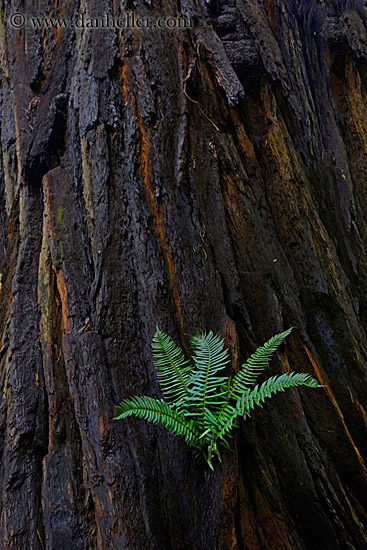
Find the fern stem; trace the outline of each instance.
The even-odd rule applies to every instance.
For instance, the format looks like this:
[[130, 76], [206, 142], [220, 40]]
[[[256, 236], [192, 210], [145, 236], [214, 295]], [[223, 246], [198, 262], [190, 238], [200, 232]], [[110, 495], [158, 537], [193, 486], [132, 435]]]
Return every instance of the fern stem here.
[[208, 351], [208, 366], [206, 374], [205, 384], [204, 386], [203, 405], [203, 424], [205, 428], [205, 415], [206, 393], [207, 385], [210, 368], [211, 361], [210, 348], [208, 344], [205, 339], [205, 344], [207, 345]]

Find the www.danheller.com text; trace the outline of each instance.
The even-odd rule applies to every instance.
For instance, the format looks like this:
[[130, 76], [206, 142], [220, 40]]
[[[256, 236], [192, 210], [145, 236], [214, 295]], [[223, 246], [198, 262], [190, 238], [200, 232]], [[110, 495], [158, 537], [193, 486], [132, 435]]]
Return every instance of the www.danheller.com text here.
[[153, 18], [145, 16], [143, 17], [132, 11], [123, 13], [117, 17], [107, 13], [98, 16], [92, 17], [82, 12], [72, 18], [58, 16], [52, 17], [44, 17], [18, 12], [12, 13], [8, 19], [9, 26], [15, 29], [28, 28], [38, 29], [47, 28], [99, 29], [114, 28], [149, 28], [167, 29], [182, 28], [193, 28], [193, 20], [185, 17], [163, 17]]

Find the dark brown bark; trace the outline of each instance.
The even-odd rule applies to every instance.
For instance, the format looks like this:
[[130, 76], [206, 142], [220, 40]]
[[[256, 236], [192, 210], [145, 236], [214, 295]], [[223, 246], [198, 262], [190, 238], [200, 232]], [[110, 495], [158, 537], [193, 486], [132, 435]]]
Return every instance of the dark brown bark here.
[[[0, 2], [1, 65], [0, 248], [1, 291], [0, 328], [1, 389], [1, 498], [0, 547], [11, 549], [120, 549], [367, 550], [366, 404], [367, 232], [367, 20], [362, 0], [315, 1], [265, 0], [153, 2], [65, 1], [56, 9], [52, 1]], [[288, 369], [312, 373], [324, 385], [324, 389], [291, 391], [275, 397], [241, 426], [233, 441], [234, 453], [223, 452], [223, 461], [212, 474], [181, 441], [162, 429], [137, 420], [112, 422], [114, 404], [132, 394], [160, 396], [149, 349], [156, 323], [188, 351], [186, 334], [200, 327], [219, 332], [227, 339], [235, 367], [271, 335], [292, 325], [296, 328], [268, 372], [274, 374]], [[16, 11], [40, 16], [117, 14], [133, 10], [141, 16], [183, 15], [196, 21], [193, 30], [124, 29], [12, 29], [7, 20]]]

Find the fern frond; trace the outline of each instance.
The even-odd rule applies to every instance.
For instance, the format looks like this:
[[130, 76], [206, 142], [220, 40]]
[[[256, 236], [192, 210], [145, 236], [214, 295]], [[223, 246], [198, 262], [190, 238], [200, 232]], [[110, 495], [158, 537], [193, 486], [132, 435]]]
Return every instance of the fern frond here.
[[223, 351], [224, 343], [223, 339], [211, 332], [207, 333], [203, 331], [190, 337], [190, 342], [193, 349], [193, 358], [195, 366], [190, 378], [191, 394], [186, 401], [186, 407], [188, 412], [188, 416], [194, 417], [195, 423], [203, 430], [216, 423], [216, 415], [225, 402], [225, 397], [226, 391], [223, 389], [228, 377], [215, 376], [229, 363], [228, 354], [228, 350]]
[[228, 435], [228, 434], [236, 424], [236, 420], [238, 416], [242, 416], [250, 411], [256, 405], [262, 407], [261, 403], [274, 394], [285, 389], [302, 385], [310, 387], [321, 387], [315, 379], [308, 374], [291, 372], [271, 377], [262, 384], [252, 389], [247, 389], [237, 400], [235, 407], [228, 403], [221, 414], [220, 422], [218, 422], [218, 431], [216, 437], [221, 440]]
[[243, 397], [244, 403], [244, 411], [249, 412], [253, 408], [255, 404], [262, 406], [261, 403], [265, 401], [266, 398], [271, 397], [271, 395], [280, 391], [283, 391], [288, 388], [302, 385], [310, 387], [321, 387], [316, 379], [305, 373], [298, 373], [293, 372], [271, 377], [259, 386], [257, 386], [251, 390], [246, 392]]
[[268, 362], [293, 329], [291, 328], [274, 336], [262, 346], [259, 347], [242, 366], [233, 379], [228, 394], [228, 399], [235, 399], [241, 396], [245, 390], [254, 385], [259, 374], [264, 371], [268, 364]]
[[226, 406], [221, 412], [218, 422], [217, 426], [218, 430], [216, 435], [218, 439], [224, 439], [229, 433], [237, 424], [237, 417], [243, 415], [244, 411], [244, 407], [245, 395], [242, 395], [237, 401], [234, 406], [227, 402]]
[[195, 428], [192, 421], [187, 422], [183, 416], [182, 416], [167, 403], [162, 400], [160, 401], [150, 397], [144, 396], [135, 396], [122, 402], [116, 406], [115, 411], [114, 420], [126, 418], [133, 415], [156, 424], [160, 422], [165, 427], [171, 431], [174, 435], [178, 435], [184, 437], [186, 443], [192, 446], [201, 448], [202, 445], [199, 439], [199, 434]]
[[174, 407], [181, 411], [183, 402], [190, 393], [189, 387], [190, 375], [192, 367], [189, 361], [185, 359], [182, 349], [174, 343], [172, 339], [166, 334], [162, 332], [156, 326], [156, 332], [152, 342], [153, 356], [153, 361], [156, 368], [158, 381], [166, 400]]

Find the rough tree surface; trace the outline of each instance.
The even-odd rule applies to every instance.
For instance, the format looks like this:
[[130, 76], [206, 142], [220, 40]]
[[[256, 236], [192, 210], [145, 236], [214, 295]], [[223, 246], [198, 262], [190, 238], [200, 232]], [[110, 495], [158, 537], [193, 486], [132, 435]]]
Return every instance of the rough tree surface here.
[[[0, 268], [1, 272], [0, 355], [1, 389], [0, 548], [18, 550], [111, 549], [366, 550], [367, 460], [367, 338], [367, 18], [363, 0], [201, 0], [120, 2], [116, 0], [0, 0], [1, 126], [0, 185]], [[112, 422], [114, 404], [131, 394], [160, 396], [149, 347], [157, 324], [189, 352], [186, 334], [200, 327], [223, 334], [236, 367], [270, 336], [290, 326], [296, 327], [266, 375], [294, 370], [315, 375], [325, 388], [292, 390], [277, 396], [243, 423], [233, 439], [234, 453], [227, 452], [212, 474], [179, 438], [139, 420]], [[119, 15], [129, 10], [149, 18], [180, 14], [194, 21], [194, 29], [32, 29], [29, 16]], [[7, 21], [14, 12], [28, 13], [28, 26], [14, 30]]]

